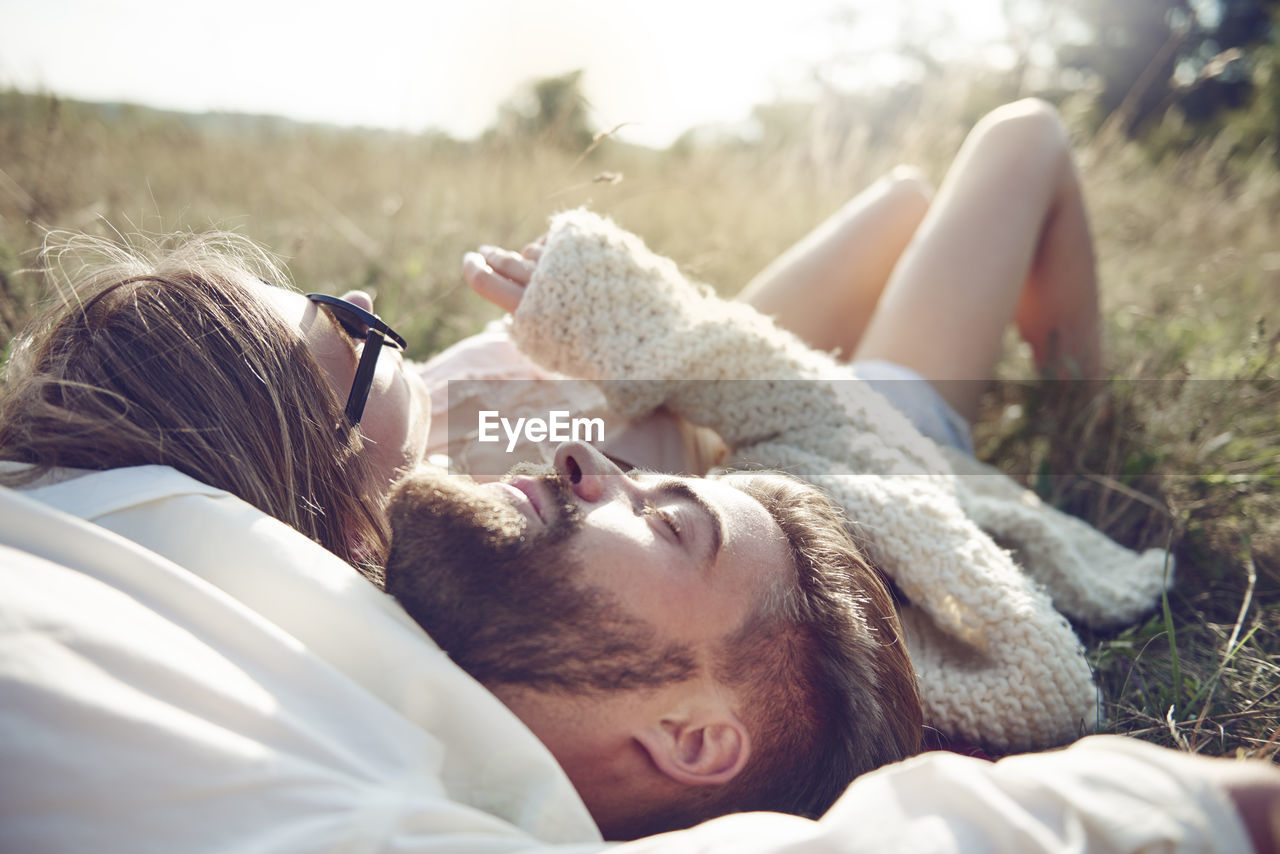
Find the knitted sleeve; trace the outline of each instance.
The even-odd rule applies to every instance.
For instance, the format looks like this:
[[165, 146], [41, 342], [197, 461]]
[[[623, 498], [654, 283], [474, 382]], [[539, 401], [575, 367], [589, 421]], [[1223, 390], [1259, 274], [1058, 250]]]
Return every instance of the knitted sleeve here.
[[[898, 411], [824, 354], [817, 352], [745, 304], [724, 301], [685, 280], [671, 260], [652, 254], [639, 238], [588, 211], [574, 210], [554, 217], [543, 254], [510, 328], [518, 348], [544, 366], [569, 376], [598, 381], [613, 408], [626, 417], [641, 416], [664, 404], [695, 423], [713, 427], [745, 463], [757, 452], [772, 466], [785, 466], [792, 450], [819, 444], [837, 446], [828, 438], [835, 430], [854, 437], [861, 472], [937, 473], [948, 469], [936, 446], [918, 434]], [[861, 441], [849, 428], [874, 423], [881, 427], [873, 442]], [[841, 446], [837, 453], [808, 460], [824, 472], [848, 451]]]
[[911, 602], [903, 617], [929, 723], [954, 736], [1006, 751], [1059, 744], [1097, 725], [1097, 701], [1091, 673], [1073, 631], [1048, 598], [960, 508], [956, 480], [941, 453], [877, 393], [746, 305], [722, 301], [685, 281], [672, 262], [650, 253], [639, 239], [588, 212], [576, 211], [556, 216], [536, 272], [513, 318], [512, 333], [520, 349], [556, 372], [598, 381], [614, 408], [634, 416], [663, 404], [696, 423], [714, 428], [734, 449], [733, 461], [789, 470], [825, 490], [846, 512], [855, 535]]

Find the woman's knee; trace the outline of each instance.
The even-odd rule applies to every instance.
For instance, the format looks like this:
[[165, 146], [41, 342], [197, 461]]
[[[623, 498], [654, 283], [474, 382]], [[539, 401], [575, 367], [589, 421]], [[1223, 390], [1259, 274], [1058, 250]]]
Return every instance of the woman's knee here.
[[932, 200], [935, 189], [922, 170], [916, 166], [904, 165], [895, 166], [884, 178], [888, 186], [888, 191], [905, 199], [912, 199], [922, 202], [926, 205]]
[[923, 217], [934, 197], [935, 189], [922, 170], [914, 166], [906, 165], [897, 165], [879, 180], [878, 193], [886, 206], [886, 213], [896, 213], [913, 218], [917, 221]]
[[1031, 145], [1057, 151], [1068, 151], [1070, 146], [1069, 134], [1056, 108], [1048, 102], [1038, 98], [1027, 98], [1000, 106], [987, 114], [978, 122], [973, 131], [974, 136], [994, 136], [1020, 144]]
[[1002, 106], [984, 116], [972, 130], [965, 144], [976, 158], [1006, 165], [1010, 174], [1019, 173], [1021, 181], [1029, 181], [1035, 176], [1045, 176], [1055, 188], [1073, 173], [1073, 159], [1069, 133], [1055, 108], [1041, 99], [1028, 98]]

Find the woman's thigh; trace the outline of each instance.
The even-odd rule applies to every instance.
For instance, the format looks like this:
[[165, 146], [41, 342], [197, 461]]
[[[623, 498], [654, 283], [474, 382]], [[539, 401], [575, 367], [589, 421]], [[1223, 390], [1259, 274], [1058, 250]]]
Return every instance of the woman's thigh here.
[[751, 281], [738, 296], [816, 349], [839, 352], [845, 360], [851, 357], [895, 265], [926, 212], [933, 189], [917, 170], [900, 166], [851, 199], [844, 206], [782, 254]]
[[1034, 260], [1048, 214], [1063, 179], [1063, 170], [1072, 168], [1066, 135], [1053, 109], [1032, 100], [1009, 105], [986, 117], [967, 138], [920, 226], [894, 270], [855, 353], [856, 359], [881, 359], [901, 364], [938, 383], [940, 391], [961, 414], [972, 420], [981, 391], [979, 382], [990, 378], [1001, 352], [1004, 332], [1014, 314]]

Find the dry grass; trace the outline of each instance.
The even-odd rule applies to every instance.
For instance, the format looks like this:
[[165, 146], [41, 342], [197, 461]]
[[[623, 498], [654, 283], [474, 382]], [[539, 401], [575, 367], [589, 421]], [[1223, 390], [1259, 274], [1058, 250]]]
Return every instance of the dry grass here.
[[[1081, 161], [1098, 241], [1112, 382], [1053, 400], [1046, 385], [1026, 381], [1025, 359], [1012, 347], [977, 437], [981, 450], [1050, 499], [1134, 547], [1171, 545], [1180, 569], [1165, 608], [1145, 624], [1118, 633], [1085, 634], [1108, 699], [1108, 728], [1207, 753], [1275, 756], [1280, 748], [1280, 571], [1280, 253], [1273, 226], [1280, 211], [1280, 176], [1270, 161], [1228, 161], [1212, 144], [1155, 166], [1133, 145], [1099, 148], [1081, 138]], [[898, 162], [913, 162], [938, 180], [974, 115], [923, 103], [900, 132], [870, 133], [856, 122], [838, 134], [818, 124], [781, 142], [654, 153], [605, 142], [587, 158], [537, 145], [464, 145], [444, 139], [278, 125], [267, 121], [197, 123], [127, 109], [111, 119], [75, 103], [0, 93], [0, 345], [30, 312], [43, 283], [28, 267], [47, 227], [107, 232], [235, 229], [280, 252], [298, 282], [316, 290], [370, 289], [422, 355], [478, 329], [494, 312], [465, 291], [458, 270], [462, 252], [484, 242], [517, 246], [538, 234], [549, 212], [584, 203], [611, 214], [698, 277], [729, 293], [861, 187]], [[592, 180], [602, 172], [622, 173], [617, 183]]]

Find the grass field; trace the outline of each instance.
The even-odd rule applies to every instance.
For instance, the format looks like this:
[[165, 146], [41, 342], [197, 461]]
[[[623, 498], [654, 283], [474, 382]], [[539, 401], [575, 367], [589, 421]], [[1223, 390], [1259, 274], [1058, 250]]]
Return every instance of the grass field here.
[[[650, 152], [606, 141], [586, 157], [547, 145], [494, 141], [470, 145], [443, 138], [299, 126], [263, 119], [190, 120], [126, 107], [109, 110], [13, 92], [0, 94], [0, 346], [31, 312], [44, 285], [33, 255], [48, 227], [98, 233], [233, 229], [280, 253], [300, 286], [318, 290], [370, 289], [420, 356], [473, 332], [496, 313], [467, 291], [458, 272], [461, 254], [481, 243], [518, 246], [539, 233], [549, 212], [584, 203], [608, 213], [699, 279], [731, 294], [768, 261], [863, 186], [897, 163], [915, 163], [937, 181], [975, 115], [929, 102], [898, 132], [859, 128], [837, 134], [816, 125], [778, 141]], [[1077, 392], [1071, 401], [1050, 400], [1013, 342], [976, 434], [981, 454], [1130, 547], [1170, 546], [1178, 564], [1177, 582], [1164, 606], [1142, 625], [1106, 635], [1083, 633], [1105, 690], [1108, 715], [1104, 728], [1209, 754], [1276, 756], [1280, 749], [1280, 285], [1280, 176], [1268, 151], [1244, 160], [1213, 139], [1191, 152], [1154, 164], [1132, 143], [1101, 144], [1081, 133], [1078, 148], [1099, 251], [1111, 384]]]

